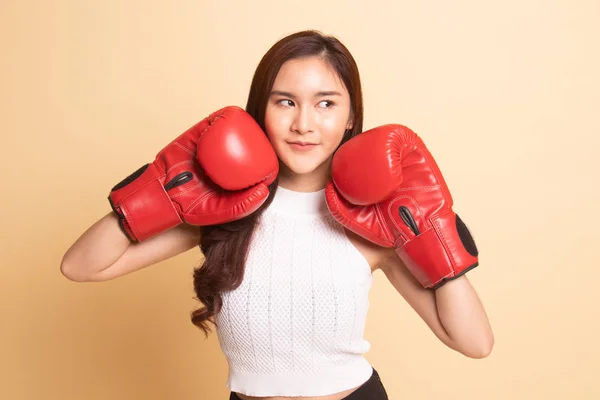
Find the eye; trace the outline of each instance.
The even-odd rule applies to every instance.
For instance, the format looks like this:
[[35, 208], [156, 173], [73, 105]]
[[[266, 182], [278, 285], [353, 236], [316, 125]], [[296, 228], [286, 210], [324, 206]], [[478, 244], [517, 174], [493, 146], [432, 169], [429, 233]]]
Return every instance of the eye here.
[[331, 108], [334, 104], [334, 102], [328, 100], [324, 100], [324, 101], [319, 102], [319, 107], [324, 108]]
[[282, 99], [277, 101], [277, 104], [286, 107], [293, 107], [294, 105], [293, 101], [288, 99]]

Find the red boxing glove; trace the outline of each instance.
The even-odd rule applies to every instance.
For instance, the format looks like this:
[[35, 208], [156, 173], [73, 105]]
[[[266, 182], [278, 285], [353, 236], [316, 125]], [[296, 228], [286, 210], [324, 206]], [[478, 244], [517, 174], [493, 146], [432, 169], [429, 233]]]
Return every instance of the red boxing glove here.
[[253, 118], [239, 107], [230, 106], [215, 112], [186, 131], [161, 150], [151, 164], [147, 164], [122, 181], [111, 190], [109, 198], [112, 209], [119, 217], [121, 227], [131, 241], [142, 241], [178, 225], [183, 222], [199, 226], [218, 224], [240, 219], [256, 211], [269, 195], [268, 185], [274, 181], [278, 173], [278, 159], [267, 137]]
[[332, 161], [332, 181], [326, 186], [327, 205], [335, 219], [348, 229], [381, 246], [394, 247], [399, 257], [423, 287], [435, 289], [452, 279], [460, 276], [478, 265], [478, 251], [472, 236], [464, 223], [452, 210], [453, 200], [438, 166], [421, 139], [410, 129], [401, 125], [389, 124], [365, 132], [351, 139], [339, 148]]

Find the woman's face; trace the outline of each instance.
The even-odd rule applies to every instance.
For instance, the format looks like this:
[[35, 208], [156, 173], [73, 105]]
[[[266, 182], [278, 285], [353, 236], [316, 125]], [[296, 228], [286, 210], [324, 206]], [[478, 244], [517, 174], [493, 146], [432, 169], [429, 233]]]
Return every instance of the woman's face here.
[[281, 162], [281, 175], [288, 177], [312, 173], [328, 175], [331, 156], [339, 145], [346, 129], [351, 129], [350, 113], [351, 107], [349, 93], [333, 68], [328, 65], [321, 57], [311, 57], [291, 60], [283, 64], [276, 77], [265, 112], [265, 126], [266, 132]]

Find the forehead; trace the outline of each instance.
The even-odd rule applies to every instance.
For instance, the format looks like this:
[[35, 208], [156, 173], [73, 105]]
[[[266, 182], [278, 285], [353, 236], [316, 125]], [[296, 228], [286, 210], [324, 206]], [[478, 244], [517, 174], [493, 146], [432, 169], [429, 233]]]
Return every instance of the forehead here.
[[326, 90], [336, 90], [347, 95], [347, 91], [343, 83], [333, 67], [320, 57], [308, 57], [310, 58], [293, 59], [284, 63], [277, 74], [272, 90], [278, 90], [291, 91], [299, 93], [308, 93]]

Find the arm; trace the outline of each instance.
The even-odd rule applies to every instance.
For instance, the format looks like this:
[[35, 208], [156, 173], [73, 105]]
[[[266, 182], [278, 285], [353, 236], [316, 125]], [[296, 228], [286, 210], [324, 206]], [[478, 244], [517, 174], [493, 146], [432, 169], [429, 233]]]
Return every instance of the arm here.
[[268, 185], [275, 180], [278, 170], [277, 157], [262, 129], [251, 116], [239, 107], [229, 106], [216, 111], [181, 134], [158, 153], [153, 162], [143, 165], [112, 188], [108, 198], [113, 211], [92, 225], [71, 247], [64, 256], [61, 265], [61, 273], [73, 281], [103, 281], [127, 274], [184, 252], [200, 243], [200, 226], [215, 225], [243, 218], [257, 210], [269, 195]]
[[453, 210], [453, 199], [440, 170], [421, 138], [406, 126], [388, 123], [356, 136], [339, 147], [332, 160], [332, 180], [326, 188], [327, 204], [334, 218], [344, 226], [372, 242], [390, 250], [381, 268], [392, 284], [420, 316], [440, 340], [452, 349], [472, 358], [483, 358], [489, 354], [493, 346], [493, 337], [487, 317], [478, 297], [465, 274], [479, 265], [478, 250], [467, 226]]
[[136, 271], [164, 260], [186, 251], [198, 245], [200, 240], [200, 229], [191, 225], [183, 224], [155, 236], [143, 242], [132, 243], [119, 227], [117, 215], [111, 212], [99, 220], [84, 232], [67, 251], [63, 257], [60, 268], [62, 274], [70, 280], [78, 282], [93, 282], [109, 280]]
[[475, 290], [465, 275], [447, 282], [436, 290], [425, 289], [409, 271], [395, 253], [389, 256], [381, 265], [381, 269], [398, 292], [425, 322], [432, 331], [444, 344], [470, 358], [483, 358], [489, 355], [493, 347], [494, 337], [490, 324], [483, 306]]

